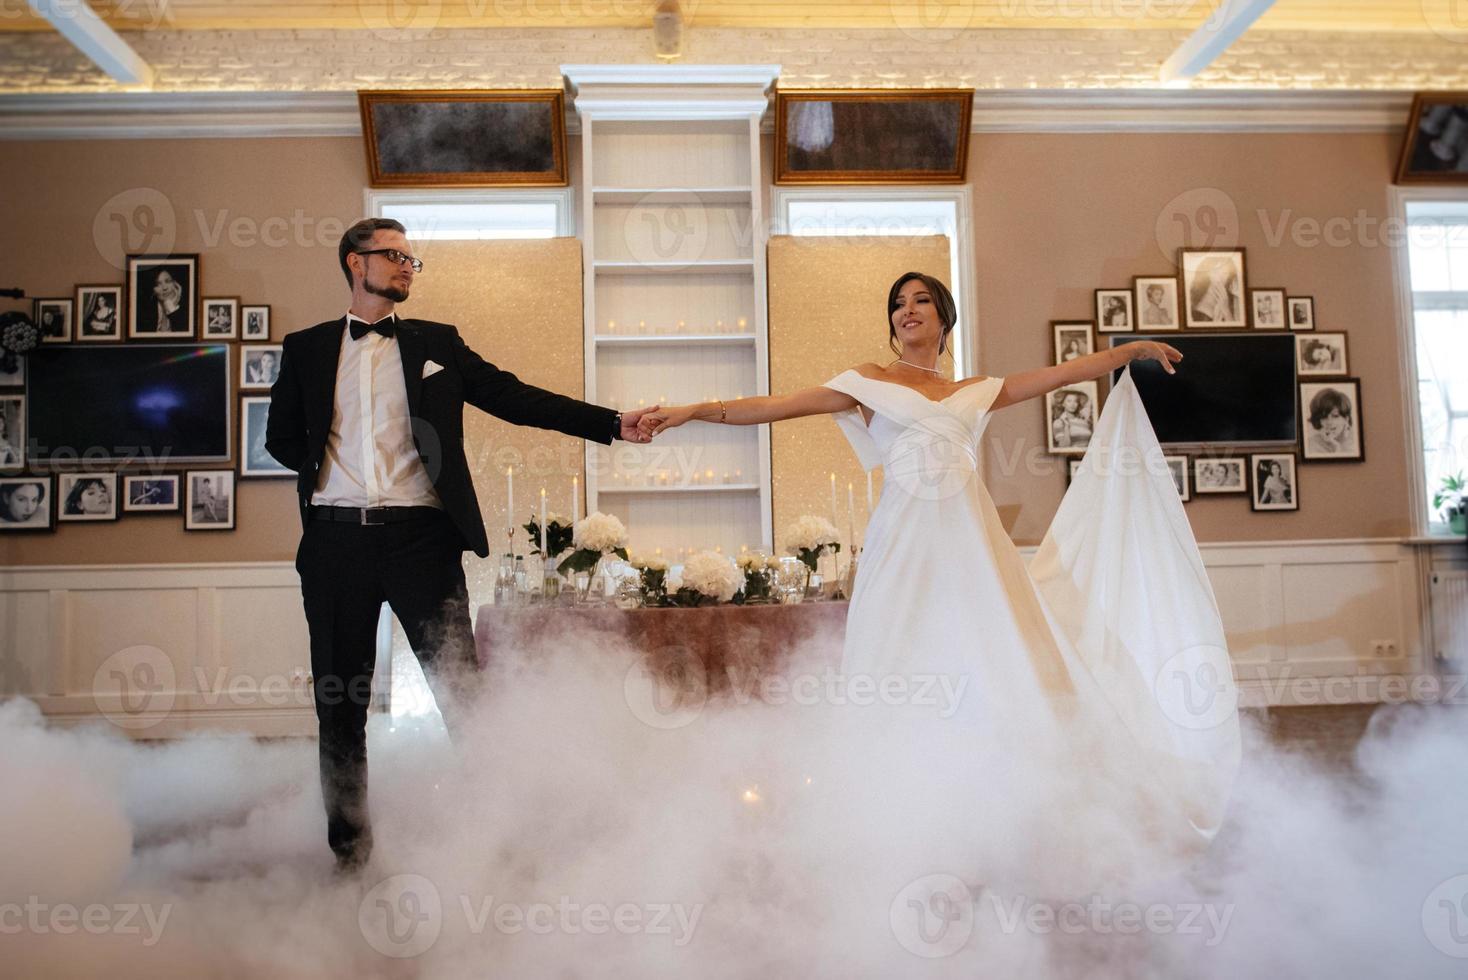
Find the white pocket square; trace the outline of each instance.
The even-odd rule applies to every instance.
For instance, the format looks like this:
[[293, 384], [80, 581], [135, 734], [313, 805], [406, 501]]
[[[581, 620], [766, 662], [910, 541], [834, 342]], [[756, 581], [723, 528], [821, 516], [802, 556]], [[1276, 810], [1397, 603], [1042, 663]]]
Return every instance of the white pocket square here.
[[425, 362], [422, 374], [421, 379], [426, 379], [439, 372], [444, 370], [443, 366], [431, 360]]

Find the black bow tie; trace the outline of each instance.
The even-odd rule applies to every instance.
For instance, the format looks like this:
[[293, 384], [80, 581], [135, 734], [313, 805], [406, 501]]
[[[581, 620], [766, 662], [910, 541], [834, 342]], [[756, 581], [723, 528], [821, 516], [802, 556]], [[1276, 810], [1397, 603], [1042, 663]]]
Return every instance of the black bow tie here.
[[376, 332], [385, 337], [392, 338], [395, 332], [395, 318], [390, 316], [372, 324], [356, 320], [349, 321], [349, 328], [353, 340], [359, 340], [369, 332]]

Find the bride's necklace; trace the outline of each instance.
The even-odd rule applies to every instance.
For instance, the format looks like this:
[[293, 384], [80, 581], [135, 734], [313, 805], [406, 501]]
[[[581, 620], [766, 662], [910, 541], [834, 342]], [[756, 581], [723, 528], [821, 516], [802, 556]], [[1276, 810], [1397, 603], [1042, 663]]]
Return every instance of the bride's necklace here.
[[899, 358], [893, 363], [903, 363], [918, 369], [943, 376], [943, 372], [937, 369], [933, 368], [924, 367], [905, 360], [906, 359]]

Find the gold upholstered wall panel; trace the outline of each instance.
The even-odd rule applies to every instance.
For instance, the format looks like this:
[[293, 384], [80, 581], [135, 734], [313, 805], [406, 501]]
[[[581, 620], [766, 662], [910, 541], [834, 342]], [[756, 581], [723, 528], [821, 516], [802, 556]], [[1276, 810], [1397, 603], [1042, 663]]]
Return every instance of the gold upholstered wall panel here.
[[[425, 272], [416, 280], [411, 298], [399, 308], [404, 315], [455, 324], [469, 347], [497, 366], [534, 385], [579, 398], [584, 392], [581, 242], [572, 238], [522, 241], [427, 241], [416, 243], [417, 254], [425, 260]], [[516, 553], [526, 553], [525, 532], [520, 527], [539, 506], [539, 490], [546, 486], [550, 511], [571, 516], [572, 477], [578, 478], [585, 514], [583, 441], [548, 430], [511, 425], [474, 408], [465, 407], [465, 451], [489, 535], [492, 556], [506, 551], [506, 466], [515, 466]], [[466, 565], [472, 594], [483, 594], [491, 588], [494, 564], [469, 556]]]
[[[885, 299], [892, 282], [906, 271], [932, 272], [947, 281], [950, 265], [948, 240], [944, 237], [859, 237], [845, 238], [777, 236], [768, 245], [770, 391], [779, 394], [823, 383], [846, 369], [865, 362], [886, 363], [894, 358], [887, 346]], [[866, 477], [848, 443], [829, 415], [777, 422], [772, 428], [772, 500], [776, 548], [784, 551], [786, 527], [806, 512], [831, 517], [830, 473], [837, 474], [837, 525], [845, 542], [848, 535], [847, 486], [854, 487], [857, 537], [867, 521]], [[881, 473], [873, 473], [874, 494], [880, 495]], [[945, 354], [941, 367], [953, 371], [952, 359]]]

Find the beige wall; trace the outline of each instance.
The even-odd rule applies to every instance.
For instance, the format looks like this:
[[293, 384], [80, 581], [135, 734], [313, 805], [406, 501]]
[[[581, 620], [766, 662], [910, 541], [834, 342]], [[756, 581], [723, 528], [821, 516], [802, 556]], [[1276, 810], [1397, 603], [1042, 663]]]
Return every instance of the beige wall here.
[[[1353, 370], [1362, 380], [1365, 464], [1302, 465], [1300, 513], [1252, 514], [1244, 497], [1195, 500], [1187, 511], [1201, 540], [1309, 539], [1405, 534], [1409, 527], [1397, 337], [1390, 250], [1354, 240], [1343, 246], [1271, 244], [1255, 211], [1264, 208], [1270, 228], [1283, 217], [1383, 219], [1396, 138], [1384, 133], [1351, 135], [976, 135], [970, 151], [981, 372], [1001, 375], [1049, 362], [1049, 319], [1090, 316], [1092, 288], [1129, 285], [1131, 276], [1171, 272], [1156, 229], [1176, 228], [1167, 207], [1179, 194], [1214, 204], [1220, 195], [1236, 209], [1251, 282], [1315, 296], [1319, 327], [1348, 331]], [[359, 139], [341, 138], [0, 143], [6, 267], [2, 285], [22, 285], [33, 295], [68, 295], [76, 283], [121, 282], [121, 272], [107, 261], [119, 234], [103, 206], [120, 194], [124, 205], [163, 199], [172, 212], [173, 250], [200, 253], [204, 293], [272, 304], [274, 338], [341, 313], [346, 297], [333, 249], [341, 228], [363, 210], [364, 167]], [[237, 533], [183, 533], [181, 517], [128, 517], [113, 525], [62, 526], [56, 534], [0, 537], [0, 564], [279, 560], [293, 556], [299, 528], [289, 483], [241, 481]], [[1039, 540], [1065, 487], [1061, 472], [1000, 474], [999, 464], [1021, 438], [1026, 447], [1044, 439], [1039, 403], [1002, 412], [990, 427], [990, 488], [1018, 542]], [[536, 363], [510, 334], [498, 361], [533, 381]], [[833, 424], [826, 424], [833, 446], [844, 442]], [[487, 476], [479, 481], [482, 496], [494, 494]]]

